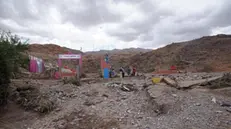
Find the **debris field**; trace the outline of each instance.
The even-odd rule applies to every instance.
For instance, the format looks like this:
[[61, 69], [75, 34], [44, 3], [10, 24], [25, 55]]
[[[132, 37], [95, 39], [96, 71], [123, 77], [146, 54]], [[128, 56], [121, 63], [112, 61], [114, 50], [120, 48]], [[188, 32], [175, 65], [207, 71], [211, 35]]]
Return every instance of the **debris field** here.
[[[153, 84], [151, 80], [152, 76], [147, 75], [140, 77], [135, 77], [115, 78], [107, 80], [103, 80], [99, 78], [89, 78], [81, 82], [81, 86], [77, 86], [72, 84], [65, 84], [58, 80], [40, 80], [20, 79], [12, 81], [12, 90], [18, 91], [11, 96], [20, 96], [20, 100], [11, 99], [9, 106], [8, 111], [5, 115], [1, 115], [0, 119], [3, 127], [10, 124], [12, 128], [27, 129], [229, 129], [231, 126], [231, 88], [229, 84], [230, 74], [216, 73], [189, 73], [185, 74], [175, 74], [167, 76], [163, 76], [161, 83]], [[31, 88], [27, 88], [22, 92], [23, 87], [17, 88], [20, 86], [27, 87], [29, 86], [38, 88], [40, 98], [44, 97], [47, 99], [43, 104], [42, 99], [36, 100], [36, 105], [32, 108], [26, 108], [26, 110], [21, 110], [29, 105], [34, 105], [28, 96], [23, 96], [24, 92], [30, 93]], [[40, 112], [50, 110], [49, 113], [44, 114]], [[24, 103], [15, 105], [14, 101]], [[46, 104], [49, 104], [49, 108], [44, 108]], [[14, 112], [11, 112], [11, 109], [14, 108]]]

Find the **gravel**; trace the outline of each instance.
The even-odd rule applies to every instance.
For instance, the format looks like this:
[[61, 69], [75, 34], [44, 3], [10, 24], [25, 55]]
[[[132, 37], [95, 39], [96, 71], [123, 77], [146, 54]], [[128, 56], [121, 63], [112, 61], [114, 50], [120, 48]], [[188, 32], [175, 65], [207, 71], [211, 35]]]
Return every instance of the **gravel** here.
[[[164, 84], [153, 85], [149, 84], [145, 88], [142, 86], [147, 85], [147, 80], [134, 77], [132, 78], [125, 78], [121, 81], [120, 79], [113, 79], [107, 82], [88, 83], [84, 83], [79, 88], [68, 84], [64, 85], [54, 83], [48, 87], [42, 86], [42, 90], [50, 92], [50, 96], [59, 101], [57, 110], [55, 110], [49, 114], [34, 121], [30, 128], [35, 129], [60, 129], [64, 128], [71, 129], [78, 128], [86, 129], [90, 128], [115, 129], [229, 129], [231, 126], [231, 115], [228, 108], [220, 106], [220, 102], [231, 102], [231, 96], [223, 96], [221, 89], [219, 93], [215, 93], [219, 91], [200, 88], [195, 88], [187, 91], [179, 90]], [[201, 73], [203, 74], [173, 75], [179, 80], [183, 79], [188, 80], [217, 76], [219, 74], [213, 74]], [[129, 91], [121, 89], [122, 85], [129, 87]], [[216, 99], [216, 104], [211, 100], [214, 98]], [[231, 88], [227, 88], [225, 91], [230, 90]]]

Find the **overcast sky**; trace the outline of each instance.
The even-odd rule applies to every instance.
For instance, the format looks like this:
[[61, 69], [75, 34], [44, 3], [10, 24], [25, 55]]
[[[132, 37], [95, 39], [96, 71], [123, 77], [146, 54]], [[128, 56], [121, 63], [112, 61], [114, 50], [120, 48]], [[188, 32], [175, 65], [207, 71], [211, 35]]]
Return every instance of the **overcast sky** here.
[[132, 47], [157, 48], [173, 42], [189, 40], [207, 35], [212, 35], [220, 33], [231, 34], [231, 0], [0, 0], [0, 29], [9, 30], [14, 33], [30, 39], [30, 43], [51, 43], [75, 49], [83, 48], [83, 51], [89, 51], [102, 49], [125, 48]]

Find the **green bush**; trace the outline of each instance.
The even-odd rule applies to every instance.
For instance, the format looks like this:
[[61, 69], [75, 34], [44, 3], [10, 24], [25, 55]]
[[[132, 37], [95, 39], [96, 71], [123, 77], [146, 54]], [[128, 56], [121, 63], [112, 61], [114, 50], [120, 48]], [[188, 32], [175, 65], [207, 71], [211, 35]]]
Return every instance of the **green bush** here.
[[[8, 86], [10, 82], [10, 79], [14, 73], [18, 72], [18, 68], [26, 63], [26, 59], [24, 56], [23, 58], [22, 52], [23, 52], [28, 49], [28, 44], [22, 43], [19, 37], [15, 35], [12, 35], [10, 32], [0, 31], [0, 73], [0, 106], [6, 104], [7, 96]], [[25, 59], [23, 59], [24, 57]]]
[[10, 80], [10, 75], [7, 65], [6, 61], [2, 56], [0, 53], [0, 106], [3, 105], [5, 105], [7, 101], [8, 92], [7, 92]]

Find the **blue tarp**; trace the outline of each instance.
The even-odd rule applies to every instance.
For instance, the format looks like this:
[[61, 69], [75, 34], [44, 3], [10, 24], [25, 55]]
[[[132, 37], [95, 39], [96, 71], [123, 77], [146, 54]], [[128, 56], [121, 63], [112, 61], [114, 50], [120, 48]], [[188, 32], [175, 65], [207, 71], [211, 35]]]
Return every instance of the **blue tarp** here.
[[104, 74], [103, 74], [105, 79], [108, 79], [109, 77], [109, 69], [108, 68], [104, 68]]

